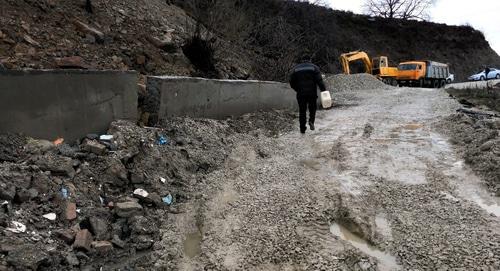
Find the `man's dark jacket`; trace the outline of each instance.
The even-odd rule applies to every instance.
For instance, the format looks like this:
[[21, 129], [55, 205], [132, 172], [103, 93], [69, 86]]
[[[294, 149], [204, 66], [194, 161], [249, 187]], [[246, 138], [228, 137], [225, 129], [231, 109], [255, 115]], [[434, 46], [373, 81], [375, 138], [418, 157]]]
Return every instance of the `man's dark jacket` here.
[[311, 63], [303, 63], [294, 67], [290, 77], [290, 85], [297, 93], [297, 98], [317, 98], [317, 88], [319, 85], [320, 91], [325, 91], [326, 89], [325, 85], [322, 78], [320, 70], [317, 66]]

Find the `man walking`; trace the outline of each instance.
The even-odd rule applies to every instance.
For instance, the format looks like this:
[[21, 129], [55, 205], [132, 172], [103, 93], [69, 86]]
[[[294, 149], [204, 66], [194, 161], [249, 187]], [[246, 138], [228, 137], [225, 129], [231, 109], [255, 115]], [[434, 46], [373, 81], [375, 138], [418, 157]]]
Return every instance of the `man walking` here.
[[485, 69], [485, 80], [488, 81], [488, 75], [490, 72], [490, 68], [487, 66]]
[[317, 89], [318, 85], [321, 91], [327, 91], [319, 68], [311, 62], [310, 56], [306, 56], [301, 59], [301, 63], [293, 68], [290, 78], [290, 87], [295, 90], [299, 107], [299, 112], [300, 132], [304, 134], [306, 130], [306, 119], [307, 121], [306, 113], [309, 108], [309, 126], [311, 130], [315, 130], [314, 124], [317, 107]]

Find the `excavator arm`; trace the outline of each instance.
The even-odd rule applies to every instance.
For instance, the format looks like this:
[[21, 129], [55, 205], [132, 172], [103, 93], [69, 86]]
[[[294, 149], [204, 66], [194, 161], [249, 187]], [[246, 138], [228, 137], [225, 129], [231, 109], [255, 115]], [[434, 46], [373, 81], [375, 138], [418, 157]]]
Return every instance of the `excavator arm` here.
[[372, 64], [368, 54], [362, 51], [355, 51], [353, 52], [345, 53], [340, 56], [340, 60], [343, 70], [344, 74], [351, 74], [349, 64], [354, 61], [361, 60], [363, 63], [365, 67], [365, 72], [371, 74], [372, 72]]

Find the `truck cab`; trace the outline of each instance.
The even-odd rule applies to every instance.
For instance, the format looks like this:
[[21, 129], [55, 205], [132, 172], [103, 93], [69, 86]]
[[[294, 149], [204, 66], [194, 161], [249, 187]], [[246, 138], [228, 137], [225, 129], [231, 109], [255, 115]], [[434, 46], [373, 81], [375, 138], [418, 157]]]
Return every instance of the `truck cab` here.
[[397, 77], [398, 81], [418, 81], [424, 77], [426, 72], [426, 66], [425, 62], [413, 61], [409, 62], [404, 62], [399, 64], [398, 69], [398, 75]]

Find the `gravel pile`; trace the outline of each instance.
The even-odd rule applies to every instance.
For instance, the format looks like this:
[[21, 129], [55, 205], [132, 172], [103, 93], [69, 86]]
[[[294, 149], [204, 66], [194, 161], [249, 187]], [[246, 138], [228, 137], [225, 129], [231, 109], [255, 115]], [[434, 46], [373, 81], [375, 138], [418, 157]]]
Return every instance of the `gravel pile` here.
[[326, 80], [328, 87], [331, 92], [340, 92], [358, 90], [372, 89], [387, 88], [391, 87], [387, 85], [373, 76], [365, 73], [362, 74], [356, 74], [350, 75], [340, 74], [329, 76]]

